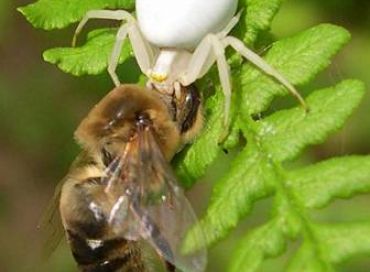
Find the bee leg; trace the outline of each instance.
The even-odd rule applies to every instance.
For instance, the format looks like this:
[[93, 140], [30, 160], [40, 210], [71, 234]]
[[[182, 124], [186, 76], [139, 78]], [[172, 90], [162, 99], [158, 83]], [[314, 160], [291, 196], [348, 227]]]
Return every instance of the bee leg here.
[[285, 87], [286, 87], [291, 94], [297, 99], [306, 111], [308, 111], [308, 107], [306, 103], [302, 97], [293, 85], [278, 71], [270, 65], [258, 55], [244, 45], [243, 42], [232, 36], [228, 36], [223, 38], [223, 42], [226, 46], [230, 45], [232, 47], [240, 54], [246, 59], [252, 63], [268, 75], [274, 78], [279, 82]]

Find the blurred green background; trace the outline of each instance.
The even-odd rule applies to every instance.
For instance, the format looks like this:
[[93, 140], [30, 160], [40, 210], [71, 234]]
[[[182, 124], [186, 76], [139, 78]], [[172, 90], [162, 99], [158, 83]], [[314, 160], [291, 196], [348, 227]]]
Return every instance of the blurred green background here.
[[[44, 208], [52, 194], [54, 186], [66, 173], [69, 165], [78, 152], [78, 148], [72, 139], [73, 132], [79, 122], [93, 105], [112, 87], [111, 81], [106, 74], [101, 76], [89, 76], [77, 78], [63, 73], [54, 66], [44, 63], [41, 56], [43, 50], [52, 47], [69, 45], [73, 31], [72, 27], [65, 30], [49, 32], [33, 29], [31, 25], [16, 11], [16, 7], [28, 4], [26, 0], [0, 0], [0, 205], [0, 272], [44, 271], [77, 271], [64, 242], [44, 269], [39, 266], [38, 257], [39, 246], [36, 226]], [[289, 36], [322, 22], [328, 22], [340, 25], [350, 30], [353, 37], [351, 43], [334, 59], [330, 68], [323, 73], [310, 85], [301, 89], [305, 93], [318, 87], [332, 85], [345, 78], [358, 78], [370, 85], [370, 0], [287, 0], [273, 23], [272, 32], [277, 38]], [[308, 150], [298, 163], [307, 163], [321, 160], [330, 156], [349, 154], [370, 154], [370, 95], [368, 94], [361, 105], [344, 128], [325, 143]], [[239, 237], [263, 221], [268, 214], [271, 203], [267, 200], [257, 204], [253, 213], [233, 233], [229, 238], [210, 249], [210, 262], [208, 271], [224, 271], [232, 249]], [[339, 200], [329, 207], [312, 215], [323, 222], [330, 222], [369, 219], [370, 195], [362, 195], [349, 201]], [[197, 184], [189, 194], [191, 199], [198, 204], [200, 215], [206, 205], [212, 184], [223, 171], [217, 170]], [[354, 272], [370, 271], [370, 256], [361, 256], [344, 263], [337, 270]], [[293, 242], [287, 254], [275, 260], [268, 260], [260, 271], [281, 271], [276, 267], [282, 267], [296, 246]], [[127, 81], [135, 82], [137, 76], [124, 74], [125, 68], [120, 67], [120, 76]], [[226, 156], [221, 157], [213, 169], [221, 169]]]

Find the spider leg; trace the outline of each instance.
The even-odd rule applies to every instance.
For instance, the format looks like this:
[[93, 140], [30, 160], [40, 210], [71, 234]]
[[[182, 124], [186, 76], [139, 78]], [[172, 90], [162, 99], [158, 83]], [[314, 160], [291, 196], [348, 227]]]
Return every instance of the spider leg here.
[[133, 16], [128, 12], [124, 10], [92, 10], [87, 12], [83, 19], [81, 20], [76, 29], [73, 37], [72, 44], [73, 48], [76, 45], [77, 37], [82, 30], [84, 26], [85, 26], [89, 19], [108, 19], [121, 21], [123, 20], [130, 21], [135, 20]]
[[123, 43], [128, 33], [128, 24], [123, 24], [119, 29], [117, 33], [116, 40], [108, 64], [108, 72], [110, 75], [116, 87], [120, 85], [120, 81], [116, 73], [116, 69], [119, 61], [121, 51]]
[[216, 35], [211, 35], [211, 39], [213, 51], [216, 57], [218, 69], [219, 76], [223, 92], [225, 97], [224, 106], [224, 126], [227, 130], [229, 126], [229, 121], [230, 123], [229, 117], [231, 101], [231, 87], [232, 89], [231, 83], [230, 68], [227, 62], [225, 55], [225, 47], [221, 41], [220, 41]]
[[116, 86], [120, 85], [120, 82], [116, 73], [116, 69], [119, 61], [123, 43], [127, 36], [128, 35], [130, 39], [135, 57], [141, 70], [146, 75], [154, 61], [157, 51], [157, 49], [153, 47], [146, 41], [142, 35], [135, 19], [130, 13], [124, 10], [92, 10], [87, 13], [77, 27], [73, 38], [72, 45], [75, 46], [77, 37], [89, 19], [109, 19], [128, 22], [122, 24], [117, 33], [116, 40], [108, 64], [108, 71], [113, 81]]
[[210, 35], [207, 35], [199, 44], [193, 53], [190, 59], [186, 69], [180, 79], [180, 83], [184, 86], [188, 86], [200, 78], [206, 73], [207, 73], [211, 66], [215, 63], [216, 59], [214, 54], [212, 54], [212, 44], [210, 39]]
[[229, 45], [232, 47], [245, 58], [256, 66], [260, 69], [265, 73], [273, 77], [274, 78], [289, 90], [289, 91], [301, 104], [306, 111], [308, 110], [308, 106], [302, 97], [292, 84], [277, 70], [270, 65], [264, 60], [260, 56], [249, 49], [239, 40], [232, 36], [228, 36], [223, 39], [225, 46]]
[[144, 74], [148, 76], [151, 68], [152, 68], [155, 59], [158, 54], [159, 49], [149, 44], [147, 40], [143, 36], [140, 30], [136, 20], [131, 21], [133, 22], [129, 22], [128, 33], [134, 54], [137, 62], [141, 70]]
[[123, 24], [119, 29], [117, 33], [116, 40], [108, 64], [108, 71], [115, 85], [119, 87], [120, 82], [116, 73], [116, 69], [118, 65], [123, 43], [128, 34], [134, 53], [135, 57], [140, 68], [143, 73], [147, 75], [150, 68], [153, 63], [155, 56], [155, 49], [150, 46], [142, 36], [138, 27], [136, 21], [132, 21], [125, 24]]
[[224, 113], [224, 127], [228, 129], [229, 123], [229, 117], [231, 97], [231, 86], [230, 69], [225, 56], [224, 50], [225, 46], [224, 45], [217, 35], [209, 34], [204, 38], [194, 52], [187, 68], [184, 75], [182, 76], [180, 81], [182, 85], [186, 86], [192, 83], [197, 79], [202, 77], [210, 68], [215, 62], [217, 63], [220, 81], [225, 98]]
[[227, 36], [229, 33], [235, 26], [239, 21], [240, 19], [240, 17], [243, 11], [243, 9], [242, 9], [233, 17], [232, 18], [229, 22], [225, 27], [225, 28], [218, 33], [217, 32], [217, 36], [220, 38], [223, 38]]

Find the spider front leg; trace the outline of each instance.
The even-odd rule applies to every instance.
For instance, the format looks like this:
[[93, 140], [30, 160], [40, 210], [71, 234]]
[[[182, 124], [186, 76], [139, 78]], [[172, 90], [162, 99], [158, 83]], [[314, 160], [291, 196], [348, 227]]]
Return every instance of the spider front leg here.
[[230, 121], [229, 116], [231, 100], [231, 84], [230, 69], [226, 59], [224, 50], [225, 46], [223, 44], [217, 36], [213, 34], [209, 34], [203, 39], [192, 55], [186, 70], [184, 74], [180, 79], [180, 83], [185, 86], [189, 85], [195, 81], [203, 76], [210, 68], [216, 61], [217, 64], [220, 81], [225, 98], [224, 107], [224, 114], [223, 118], [224, 126], [226, 129], [226, 136]]
[[84, 17], [80, 22], [77, 27], [74, 34], [72, 42], [72, 46], [75, 47], [77, 40], [77, 38], [80, 33], [88, 21], [88, 20], [93, 19], [106, 19], [122, 21], [125, 20], [128, 22], [132, 20], [135, 20], [133, 16], [128, 12], [123, 10], [90, 10], [92, 11], [88, 11]]
[[225, 127], [227, 128], [229, 124], [229, 116], [231, 96], [231, 88], [230, 69], [225, 57], [224, 52], [226, 47], [229, 46], [233, 47], [237, 52], [264, 72], [274, 78], [289, 90], [292, 95], [296, 97], [306, 111], [308, 111], [308, 107], [303, 98], [289, 81], [279, 72], [254, 52], [246, 47], [241, 41], [231, 36], [224, 37], [225, 32], [221, 32], [218, 34], [210, 34], [205, 37], [194, 52], [187, 68], [183, 76], [181, 77], [180, 82], [182, 85], [186, 86], [192, 83], [197, 79], [202, 77], [209, 69], [214, 62], [217, 61], [218, 68], [221, 85], [225, 96], [224, 123]]
[[108, 72], [110, 75], [113, 81], [115, 86], [117, 87], [120, 85], [120, 81], [117, 74], [116, 73], [116, 68], [117, 68], [120, 56], [123, 43], [127, 35], [128, 31], [128, 25], [124, 23], [119, 29], [117, 33], [116, 40], [112, 51], [111, 56], [108, 62]]
[[284, 86], [285, 86], [292, 95], [297, 98], [297, 99], [305, 110], [308, 111], [308, 107], [306, 103], [303, 98], [291, 83], [277, 70], [269, 64], [257, 54], [252, 51], [245, 46], [243, 42], [236, 38], [231, 36], [228, 36], [222, 39], [225, 47], [230, 45], [232, 47], [240, 54], [246, 59], [252, 63], [268, 75], [274, 78]]
[[72, 45], [75, 46], [77, 37], [89, 19], [108, 19], [122, 21], [127, 21], [122, 24], [117, 33], [116, 40], [108, 64], [108, 71], [115, 85], [119, 87], [120, 82], [116, 73], [116, 69], [119, 61], [123, 43], [127, 36], [129, 36], [135, 57], [141, 70], [145, 74], [147, 74], [154, 61], [158, 49], [152, 47], [144, 38], [141, 33], [135, 18], [128, 12], [123, 10], [92, 10], [87, 13], [76, 29], [73, 39]]
[[116, 41], [114, 45], [110, 59], [108, 63], [108, 71], [112, 78], [116, 86], [120, 85], [116, 71], [120, 56], [122, 48], [123, 43], [127, 35], [131, 43], [135, 58], [143, 74], [149, 76], [149, 72], [152, 67], [158, 51], [158, 49], [151, 46], [146, 40], [141, 33], [136, 20], [132, 20], [127, 23], [122, 25], [119, 30], [117, 34]]

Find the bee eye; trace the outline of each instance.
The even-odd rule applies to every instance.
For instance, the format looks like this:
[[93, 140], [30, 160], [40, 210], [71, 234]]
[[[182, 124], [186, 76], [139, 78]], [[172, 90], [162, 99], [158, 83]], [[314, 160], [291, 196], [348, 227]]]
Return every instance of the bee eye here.
[[104, 165], [107, 166], [112, 162], [113, 158], [112, 159], [112, 154], [109, 152], [104, 148], [103, 147], [102, 152], [101, 150], [103, 157], [102, 155]]
[[182, 110], [186, 113], [181, 124], [181, 132], [184, 133], [188, 131], [193, 125], [196, 119], [196, 118], [200, 103], [200, 97], [196, 88], [193, 84], [188, 87], [189, 92], [187, 94], [185, 98], [184, 106], [184, 110]]

